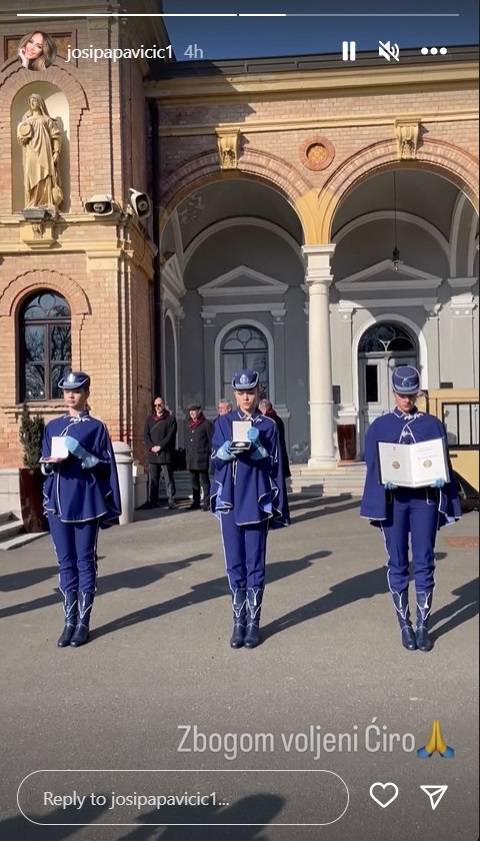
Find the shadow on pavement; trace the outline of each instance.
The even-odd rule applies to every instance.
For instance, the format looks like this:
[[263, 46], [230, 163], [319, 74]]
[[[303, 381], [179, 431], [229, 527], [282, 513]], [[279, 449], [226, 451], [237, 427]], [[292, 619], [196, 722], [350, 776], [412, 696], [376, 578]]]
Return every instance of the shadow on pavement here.
[[444, 622], [441, 626], [433, 630], [431, 634], [433, 641], [448, 633], [465, 622], [476, 617], [479, 610], [478, 600], [479, 596], [477, 579], [473, 579], [451, 592], [458, 597], [455, 600], [444, 606], [431, 615], [430, 620], [430, 625], [432, 628], [440, 622]]
[[[78, 826], [50, 825], [43, 826], [31, 823], [21, 815], [0, 821], [0, 836], [3, 841], [63, 841], [74, 835], [82, 827]], [[44, 822], [50, 821], [54, 825], [57, 821], [68, 820], [63, 809], [59, 808], [48, 815], [37, 816], [31, 815], [32, 819]], [[94, 820], [105, 809], [100, 807], [92, 808], [90, 813], [85, 806], [86, 819]]]
[[[167, 575], [188, 568], [192, 563], [210, 558], [212, 553], [201, 553], [179, 561], [152, 564], [141, 567], [134, 567], [103, 576], [99, 574], [97, 596], [125, 588], [135, 589], [147, 586], [161, 579]], [[55, 591], [32, 601], [10, 606], [0, 609], [0, 618], [6, 617], [42, 608], [59, 603], [60, 595]], [[55, 567], [52, 574], [58, 572]], [[17, 573], [21, 576], [27, 573]], [[9, 589], [15, 589], [12, 585]]]
[[302, 498], [295, 495], [289, 496], [289, 505], [290, 511], [299, 510], [303, 510], [312, 508], [316, 508], [320, 506], [340, 503], [352, 499], [352, 495], [348, 493], [333, 497], [319, 496]]
[[[264, 826], [249, 826], [246, 822], [251, 821], [254, 814], [256, 823], [269, 824], [280, 811], [284, 803], [284, 798], [267, 793], [249, 796], [226, 808], [216, 807], [202, 807], [201, 814], [204, 822], [210, 821], [213, 825], [218, 822], [219, 826], [199, 826], [140, 827], [122, 836], [118, 841], [225, 841], [228, 837], [228, 841], [268, 841]], [[158, 820], [159, 811], [151, 813], [145, 817], [145, 821]], [[172, 812], [170, 819], [178, 819], [182, 814]], [[246, 821], [244, 826], [225, 826], [225, 824], [234, 824]], [[168, 819], [167, 815], [163, 809], [162, 814]]]
[[335, 514], [355, 508], [358, 508], [360, 504], [360, 500], [358, 499], [347, 503], [333, 507], [325, 507], [324, 509], [317, 511], [311, 511], [295, 516], [291, 517], [291, 525], [298, 523], [303, 522], [325, 516]]
[[329, 593], [284, 615], [263, 628], [263, 639], [265, 640], [277, 633], [345, 606], [360, 599], [364, 599], [388, 592], [388, 587], [385, 572], [385, 565], [376, 569], [366, 572], [340, 582], [332, 587]]
[[[95, 639], [123, 628], [179, 611], [192, 605], [211, 601], [213, 599], [224, 596], [228, 593], [227, 578], [223, 575], [217, 579], [193, 585], [188, 592], [161, 603], [143, 608], [112, 621], [92, 631], [91, 638]], [[312, 561], [323, 558], [331, 554], [329, 551], [320, 551], [296, 560], [277, 562], [267, 564], [267, 584], [272, 582], [297, 573], [311, 566]]]
[[9, 592], [26, 588], [35, 585], [55, 576], [58, 572], [58, 566], [52, 567], [45, 567], [34, 569], [16, 571], [0, 576], [0, 591]]
[[[202, 807], [196, 813], [191, 806], [186, 816], [185, 810], [164, 808], [161, 814], [165, 821], [182, 821], [195, 823], [195, 816], [202, 817], [202, 823], [210, 822], [219, 826], [204, 826], [199, 822], [198, 826], [138, 826], [124, 834], [120, 835], [123, 829], [118, 826], [118, 841], [175, 841], [225, 841], [226, 835], [229, 841], [268, 841], [263, 826], [225, 826], [225, 824], [235, 824], [254, 821], [266, 825], [270, 823], [281, 810], [285, 801], [283, 797], [266, 793], [248, 796], [229, 807]], [[82, 829], [82, 825], [72, 826], [52, 825], [44, 826], [30, 823], [21, 815], [0, 821], [1, 841], [66, 841]], [[92, 815], [85, 806], [81, 813], [87, 821], [91, 819], [92, 839], [96, 835], [102, 838], [102, 824], [95, 821], [105, 809], [97, 807], [91, 809]], [[35, 817], [36, 820], [49, 821], [53, 824], [61, 820], [71, 820], [61, 808], [47, 816]], [[159, 820], [159, 811], [152, 811], [142, 819], [147, 823]]]
[[168, 509], [167, 501], [160, 503], [159, 506], [152, 509], [140, 507], [135, 510], [134, 515], [134, 524], [138, 522], [147, 522], [151, 520], [155, 520], [166, 517], [178, 516], [180, 514], [189, 512], [189, 505], [192, 500], [186, 499], [187, 500], [177, 501], [177, 506], [174, 510]]

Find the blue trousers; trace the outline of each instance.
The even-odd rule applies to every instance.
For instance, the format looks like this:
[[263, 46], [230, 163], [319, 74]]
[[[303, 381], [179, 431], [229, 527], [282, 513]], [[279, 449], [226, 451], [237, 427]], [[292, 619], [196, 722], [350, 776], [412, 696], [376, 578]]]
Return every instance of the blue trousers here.
[[59, 518], [50, 513], [48, 516], [49, 528], [54, 545], [59, 565], [59, 586], [62, 593], [70, 591], [95, 592], [97, 569], [97, 539], [100, 524], [100, 520], [93, 520], [83, 523], [62, 523]]
[[434, 549], [438, 524], [438, 491], [431, 489], [412, 489], [398, 488], [393, 493], [393, 499], [389, 507], [387, 520], [381, 524], [388, 556], [387, 577], [390, 591], [401, 592], [409, 586], [409, 541], [411, 545], [412, 563], [416, 590], [421, 592], [433, 589], [435, 562]]
[[265, 562], [268, 521], [238, 527], [234, 522], [232, 513], [220, 515], [220, 524], [226, 567], [230, 590], [234, 593], [237, 589], [244, 590], [251, 588], [263, 588], [265, 581]]

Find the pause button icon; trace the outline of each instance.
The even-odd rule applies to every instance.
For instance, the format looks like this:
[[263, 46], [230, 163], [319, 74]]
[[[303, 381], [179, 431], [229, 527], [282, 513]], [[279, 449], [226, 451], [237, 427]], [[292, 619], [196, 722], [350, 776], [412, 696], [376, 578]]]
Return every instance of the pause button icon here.
[[356, 41], [342, 41], [342, 61], [355, 61], [356, 57]]

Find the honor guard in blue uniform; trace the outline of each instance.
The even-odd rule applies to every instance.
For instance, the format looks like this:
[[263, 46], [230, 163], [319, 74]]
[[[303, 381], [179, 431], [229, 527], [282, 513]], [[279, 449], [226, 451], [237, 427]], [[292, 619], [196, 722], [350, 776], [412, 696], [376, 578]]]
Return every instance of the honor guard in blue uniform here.
[[111, 440], [104, 423], [90, 416], [87, 406], [91, 378], [83, 372], [71, 372], [58, 382], [64, 393], [64, 398], [68, 411], [62, 417], [51, 420], [45, 427], [42, 451], [42, 469], [46, 477], [44, 484], [44, 508], [59, 565], [59, 587], [64, 600], [65, 625], [57, 644], [61, 647], [69, 646], [77, 647], [87, 643], [89, 636], [89, 624], [96, 586], [97, 566], [97, 541], [99, 529], [118, 521], [121, 508], [117, 471]]
[[[211, 510], [219, 520], [229, 586], [232, 594], [233, 614], [233, 632], [230, 642], [231, 648], [254, 647], [260, 642], [259, 625], [265, 582], [265, 559], [268, 528], [289, 525], [289, 516], [278, 431], [275, 422], [259, 412], [259, 373], [246, 369], [234, 375], [232, 382], [238, 409], [216, 418], [212, 442], [212, 462], [214, 469], [213, 489], [211, 497]], [[233, 431], [233, 422], [248, 422], [247, 437], [239, 449]]]
[[[360, 514], [382, 529], [388, 558], [387, 565], [387, 580], [401, 630], [403, 646], [409, 650], [429, 651], [433, 646], [428, 630], [428, 622], [432, 606], [435, 561], [434, 550], [437, 530], [444, 525], [454, 523], [461, 515], [459, 502], [451, 467], [448, 462], [449, 481], [437, 480], [429, 487], [412, 488], [400, 487], [391, 483], [381, 484], [378, 449], [378, 442], [410, 444], [443, 438], [447, 450], [446, 429], [439, 419], [416, 408], [415, 403], [421, 385], [418, 370], [411, 366], [398, 366], [393, 370], [392, 384], [396, 405], [395, 410], [376, 419], [367, 431], [365, 446], [367, 473]], [[409, 537], [411, 542], [412, 562], [416, 593], [416, 632], [414, 633], [410, 618], [408, 595], [409, 575]]]

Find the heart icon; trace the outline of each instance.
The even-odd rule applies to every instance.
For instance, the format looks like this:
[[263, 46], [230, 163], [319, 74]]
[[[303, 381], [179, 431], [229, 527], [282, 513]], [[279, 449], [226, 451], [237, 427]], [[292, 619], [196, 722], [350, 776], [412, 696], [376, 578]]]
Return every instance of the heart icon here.
[[[376, 782], [371, 785], [369, 792], [372, 799], [383, 808], [387, 807], [398, 797], [399, 791], [398, 786], [391, 782], [384, 783]], [[393, 793], [386, 800], [384, 796], [388, 796], [386, 791], [387, 789]], [[379, 796], [374, 793], [376, 789], [382, 790], [381, 791]]]

